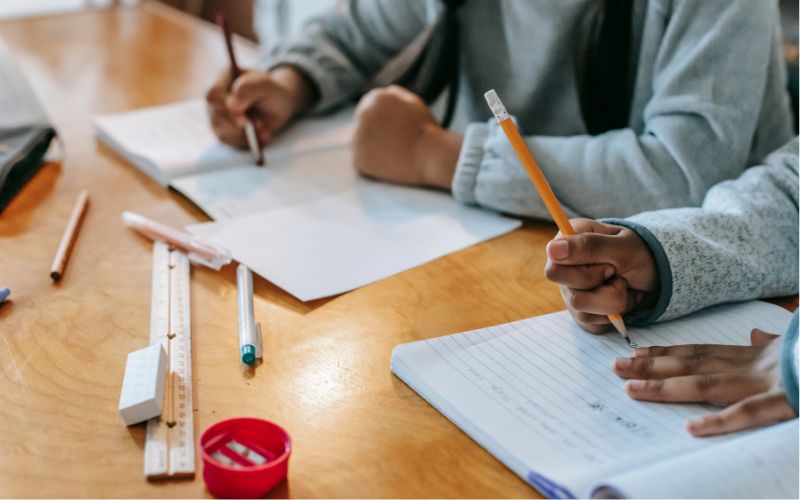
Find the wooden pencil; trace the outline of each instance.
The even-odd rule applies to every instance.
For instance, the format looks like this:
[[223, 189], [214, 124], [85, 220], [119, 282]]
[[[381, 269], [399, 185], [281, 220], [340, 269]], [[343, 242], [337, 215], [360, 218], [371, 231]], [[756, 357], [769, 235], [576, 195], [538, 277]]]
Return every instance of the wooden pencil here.
[[59, 281], [62, 277], [79, 229], [84, 215], [88, 206], [89, 198], [88, 190], [84, 189], [79, 195], [75, 203], [54, 259], [51, 268], [50, 276], [55, 282]]
[[[489, 90], [485, 95], [488, 104], [520, 160], [545, 205], [562, 234], [567, 235], [575, 235], [576, 233], [553, 191], [523, 139], [517, 128], [494, 90]], [[636, 346], [630, 339], [624, 322], [620, 314], [610, 314], [607, 318], [632, 348]]]

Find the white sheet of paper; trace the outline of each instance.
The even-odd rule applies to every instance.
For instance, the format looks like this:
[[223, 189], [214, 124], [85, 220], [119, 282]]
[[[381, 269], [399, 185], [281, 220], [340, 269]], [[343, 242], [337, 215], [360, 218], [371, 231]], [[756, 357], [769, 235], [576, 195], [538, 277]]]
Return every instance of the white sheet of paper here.
[[373, 183], [360, 179], [351, 165], [351, 155], [348, 147], [317, 149], [303, 154], [292, 155], [273, 161], [267, 167], [243, 166], [183, 177], [174, 181], [173, 186], [192, 200], [212, 218], [218, 221], [317, 201], [329, 196], [366, 188]]
[[[95, 116], [95, 126], [98, 137], [164, 185], [170, 184], [174, 179], [187, 175], [236, 165], [253, 165], [253, 159], [248, 151], [235, 149], [219, 142], [210, 126], [205, 101], [194, 100], [114, 114]], [[329, 116], [304, 120], [292, 125], [264, 149], [267, 164], [297, 153], [340, 146], [349, 142], [352, 132], [352, 110], [346, 109]]]
[[[588, 495], [591, 484], [638, 465], [658, 462], [675, 454], [710, 445], [727, 438], [694, 439], [685, 430], [686, 420], [719, 409], [700, 405], [663, 404], [633, 401], [624, 393], [624, 382], [611, 371], [613, 359], [631, 354], [620, 335], [593, 336], [579, 329], [565, 311], [494, 327], [401, 345], [393, 351], [391, 366], [394, 373], [507, 466], [549, 497]], [[692, 343], [747, 344], [752, 327], [783, 334], [791, 316], [789, 312], [770, 303], [752, 302], [712, 308], [679, 320], [631, 330], [631, 337], [641, 346]]]
[[593, 489], [593, 496], [600, 498], [743, 498], [798, 498], [800, 491], [798, 484], [798, 421], [797, 418], [759, 430], [738, 434], [735, 438], [715, 446], [706, 447], [619, 475]]
[[[522, 223], [484, 210], [461, 205], [444, 193], [394, 186], [358, 179], [353, 189], [318, 197], [313, 201], [218, 222], [187, 226], [192, 233], [230, 249], [235, 259], [246, 264], [255, 272], [304, 302], [349, 291], [514, 229]], [[320, 188], [311, 182], [309, 187], [312, 191]], [[305, 199], [314, 198], [306, 192]]]

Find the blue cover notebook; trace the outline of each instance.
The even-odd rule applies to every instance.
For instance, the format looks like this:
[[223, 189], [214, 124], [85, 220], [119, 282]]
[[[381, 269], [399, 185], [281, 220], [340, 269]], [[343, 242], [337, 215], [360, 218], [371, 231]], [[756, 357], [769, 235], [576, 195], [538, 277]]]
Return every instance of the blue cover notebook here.
[[[711, 406], [635, 402], [624, 393], [624, 382], [611, 371], [612, 359], [631, 353], [620, 335], [591, 336], [576, 326], [565, 311], [493, 327], [400, 345], [392, 352], [391, 369], [396, 375], [500, 461], [546, 496], [556, 498], [582, 497], [697, 498], [755, 497], [798, 498], [798, 419], [763, 429], [715, 438], [694, 438], [685, 431], [686, 420], [720, 410]], [[640, 346], [697, 343], [748, 344], [750, 331], [754, 326], [768, 332], [783, 333], [791, 316], [788, 311], [762, 301], [714, 307], [682, 319], [630, 331]]]

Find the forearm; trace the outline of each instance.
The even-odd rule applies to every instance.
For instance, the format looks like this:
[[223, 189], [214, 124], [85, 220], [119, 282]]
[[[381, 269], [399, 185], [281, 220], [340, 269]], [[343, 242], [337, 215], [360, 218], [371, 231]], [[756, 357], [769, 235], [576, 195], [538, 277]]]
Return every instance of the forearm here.
[[261, 64], [266, 70], [284, 65], [294, 67], [312, 81], [319, 95], [311, 111], [324, 111], [356, 96], [383, 64], [414, 38], [425, 26], [425, 1], [417, 0], [399, 2], [391, 0], [349, 0], [340, 2], [337, 7], [308, 23], [301, 32], [274, 48]]
[[[576, 129], [573, 135], [528, 135], [525, 141], [563, 205], [572, 216], [598, 217], [624, 217], [647, 210], [700, 205], [707, 190], [723, 180], [737, 177], [748, 163], [758, 118], [761, 113], [776, 22], [774, 2], [719, 1], [675, 1], [654, 59], [638, 61], [643, 87], [635, 87], [636, 112], [632, 113], [628, 127], [593, 136]], [[495, 122], [471, 124], [453, 184], [454, 195], [459, 200], [525, 216], [550, 218], [504, 135]], [[790, 139], [788, 124], [770, 131], [777, 141], [773, 148]], [[725, 74], [736, 78], [719, 78]]]
[[661, 289], [658, 305], [641, 320], [645, 322], [674, 318], [714, 304], [798, 293], [798, 212], [797, 139], [768, 158], [768, 165], [750, 168], [738, 179], [721, 183], [710, 190], [701, 207], [646, 212], [623, 220], [605, 221], [627, 226], [643, 236], [655, 258], [660, 272]]
[[[529, 136], [524, 139], [569, 216], [594, 217], [625, 217], [648, 210], [699, 205], [708, 189], [715, 184], [741, 173], [747, 152], [744, 137], [739, 137], [731, 146], [714, 137], [707, 124], [699, 120], [665, 120], [650, 125], [659, 132], [638, 135], [631, 129], [616, 130], [597, 136], [550, 137]], [[490, 120], [488, 124], [472, 124], [467, 130], [462, 152], [453, 181], [453, 191], [458, 200], [518, 215], [546, 219], [550, 217], [504, 134], [496, 122]], [[703, 147], [691, 145], [703, 141]]]

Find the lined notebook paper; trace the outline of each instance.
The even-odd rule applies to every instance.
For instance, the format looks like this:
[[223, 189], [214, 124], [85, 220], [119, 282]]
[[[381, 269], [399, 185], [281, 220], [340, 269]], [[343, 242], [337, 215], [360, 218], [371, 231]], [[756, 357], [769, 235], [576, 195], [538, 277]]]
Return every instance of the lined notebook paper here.
[[[494, 327], [402, 345], [393, 351], [391, 366], [393, 372], [464, 431], [526, 481], [550, 497], [589, 496], [592, 486], [630, 471], [631, 467], [657, 464], [673, 456], [711, 447], [731, 439], [730, 437], [695, 439], [685, 431], [685, 420], [719, 410], [708, 406], [648, 403], [631, 400], [624, 392], [624, 382], [610, 370], [614, 358], [631, 354], [620, 335], [591, 336], [575, 325], [566, 311]], [[696, 343], [748, 344], [750, 330], [755, 327], [782, 334], [791, 315], [781, 308], [760, 301], [712, 308], [686, 318], [630, 331], [632, 338], [642, 346]], [[744, 492], [744, 496], [781, 496], [797, 492], [797, 454], [794, 450], [794, 491], [771, 489]], [[665, 496], [682, 496], [682, 491], [666, 491]], [[631, 491], [630, 496], [642, 496], [638, 491]]]
[[[248, 151], [235, 149], [219, 142], [210, 125], [205, 102], [200, 99], [94, 117], [97, 137], [164, 186], [172, 184], [175, 179], [199, 173], [236, 166], [250, 166], [254, 169], [252, 156]], [[352, 132], [352, 110], [346, 109], [334, 114], [320, 118], [307, 119], [294, 124], [273, 141], [264, 150], [267, 164], [284, 159], [290, 155], [345, 145], [349, 142]]]

